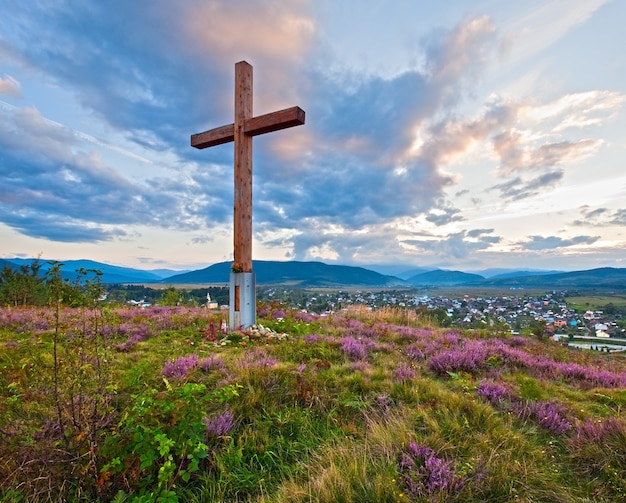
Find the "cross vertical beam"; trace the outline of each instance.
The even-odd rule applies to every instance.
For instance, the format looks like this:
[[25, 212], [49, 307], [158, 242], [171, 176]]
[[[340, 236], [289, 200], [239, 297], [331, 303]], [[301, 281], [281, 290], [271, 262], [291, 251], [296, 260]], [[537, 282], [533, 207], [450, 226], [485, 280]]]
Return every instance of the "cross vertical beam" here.
[[235, 87], [234, 158], [234, 261], [237, 268], [244, 272], [252, 272], [252, 136], [246, 135], [245, 130], [246, 121], [253, 116], [253, 95], [252, 91], [253, 81], [252, 66], [243, 60], [235, 65]]
[[303, 124], [305, 123], [305, 112], [297, 106], [259, 116], [253, 117], [253, 78], [252, 66], [244, 61], [235, 64], [235, 86], [234, 123], [218, 127], [204, 132], [191, 135], [191, 146], [200, 149], [211, 147], [225, 143], [234, 142], [234, 261], [230, 278], [230, 329], [244, 328], [256, 322], [256, 306], [255, 277], [252, 271], [252, 138], [255, 136]]

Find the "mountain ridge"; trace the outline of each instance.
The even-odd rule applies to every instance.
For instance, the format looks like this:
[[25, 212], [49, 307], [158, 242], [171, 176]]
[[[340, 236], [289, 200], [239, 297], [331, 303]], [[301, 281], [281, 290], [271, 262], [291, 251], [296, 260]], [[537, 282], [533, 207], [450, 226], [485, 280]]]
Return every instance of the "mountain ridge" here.
[[[98, 271], [102, 272], [102, 283], [157, 283], [167, 277], [162, 274], [169, 270], [165, 269], [150, 271], [127, 267], [112, 265], [87, 259], [69, 260], [59, 260], [59, 261], [39, 259], [39, 264], [44, 275], [51, 268], [54, 262], [61, 264], [61, 273], [63, 278], [73, 282], [79, 276], [77, 271], [84, 269], [87, 273], [87, 277], [91, 277], [90, 271]], [[38, 259], [6, 258], [0, 260], [0, 270], [7, 266], [19, 271], [22, 266], [28, 266]], [[170, 270], [172, 275], [181, 273], [176, 271]]]
[[[394, 276], [385, 275], [361, 267], [326, 264], [322, 262], [312, 261], [303, 262], [299, 261], [270, 261], [254, 260], [253, 265], [257, 284], [277, 284], [302, 287], [335, 287], [350, 286], [393, 287], [408, 286], [406, 282]], [[162, 281], [164, 282], [195, 283], [229, 283], [231, 267], [231, 262], [221, 262], [200, 270], [173, 276]]]
[[416, 286], [461, 286], [485, 280], [485, 278], [479, 274], [467, 273], [459, 271], [439, 270], [435, 270], [417, 274], [407, 279], [407, 281]]
[[[569, 272], [533, 270], [522, 269], [517, 271], [511, 270], [494, 276], [486, 277], [477, 273], [425, 268], [393, 266], [403, 277], [379, 273], [366, 267], [330, 264], [317, 261], [253, 261], [257, 285], [281, 285], [294, 288], [315, 287], [335, 288], [350, 287], [394, 288], [429, 287], [459, 287], [540, 288], [610, 288], [622, 290], [626, 289], [626, 268], [606, 267]], [[102, 271], [101, 281], [106, 284], [118, 283], [127, 284], [200, 284], [204, 283], [227, 284], [229, 281], [231, 262], [216, 263], [201, 269], [189, 271], [157, 270], [152, 271], [112, 265], [85, 259], [61, 261], [63, 278], [74, 281], [80, 269]], [[22, 266], [31, 264], [35, 259], [17, 258], [13, 259], [1, 258], [0, 269], [7, 267], [19, 271]], [[45, 273], [51, 266], [51, 261], [40, 260], [41, 272]], [[406, 272], [418, 272], [407, 278]]]

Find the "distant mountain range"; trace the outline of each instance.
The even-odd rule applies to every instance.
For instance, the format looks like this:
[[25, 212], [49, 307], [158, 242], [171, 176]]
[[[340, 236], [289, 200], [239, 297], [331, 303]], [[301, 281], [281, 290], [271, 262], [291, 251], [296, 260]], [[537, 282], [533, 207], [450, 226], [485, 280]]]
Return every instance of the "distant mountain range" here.
[[482, 275], [461, 272], [459, 271], [434, 270], [432, 271], [420, 273], [410, 277], [407, 281], [412, 285], [423, 286], [454, 286], [465, 285], [479, 282], [485, 279]]
[[[487, 270], [491, 273], [499, 273], [488, 277], [482, 274], [437, 269], [417, 268], [410, 269], [399, 266], [371, 266], [381, 270], [399, 271], [394, 275], [384, 274], [367, 268], [341, 265], [331, 265], [320, 262], [276, 261], [253, 261], [253, 267], [258, 285], [279, 285], [295, 288], [325, 287], [330, 288], [355, 287], [380, 288], [397, 288], [424, 287], [428, 288], [469, 286], [474, 287], [565, 289], [587, 288], [626, 290], [626, 268], [601, 268], [571, 272], [518, 270]], [[142, 283], [187, 284], [228, 284], [231, 262], [221, 262], [199, 270], [181, 272], [167, 269], [145, 270], [115, 266], [89, 260], [62, 260], [62, 273], [65, 278], [74, 280], [79, 269], [102, 271], [102, 283]], [[21, 266], [28, 266], [34, 259], [17, 259], [0, 259], [0, 269], [7, 267], [19, 270]], [[51, 266], [49, 261], [41, 260], [42, 272], [46, 272]]]
[[526, 288], [531, 288], [546, 287], [558, 289], [591, 288], [626, 290], [626, 268], [614, 268], [607, 267], [570, 272], [564, 272], [507, 277], [501, 278], [495, 277], [482, 281], [480, 285], [489, 286], [502, 286]]
[[626, 268], [598, 268], [589, 270], [566, 272], [544, 271], [522, 271], [510, 272], [486, 278], [480, 275], [455, 271], [437, 270], [413, 276], [407, 280], [413, 285], [424, 287], [464, 286], [512, 288], [539, 288], [558, 289], [593, 288], [626, 290]]
[[[63, 278], [73, 281], [77, 276], [80, 269], [91, 271], [97, 270], [102, 272], [102, 279], [103, 283], [156, 283], [170, 276], [181, 273], [181, 271], [165, 269], [160, 269], [148, 271], [111, 265], [90, 260], [69, 260], [65, 261], [59, 261], [62, 265], [61, 270]], [[19, 271], [21, 266], [28, 266], [36, 259], [32, 259], [10, 258], [12, 259], [0, 259], [0, 269], [8, 267]], [[40, 259], [41, 271], [44, 275], [52, 266], [51, 261]]]

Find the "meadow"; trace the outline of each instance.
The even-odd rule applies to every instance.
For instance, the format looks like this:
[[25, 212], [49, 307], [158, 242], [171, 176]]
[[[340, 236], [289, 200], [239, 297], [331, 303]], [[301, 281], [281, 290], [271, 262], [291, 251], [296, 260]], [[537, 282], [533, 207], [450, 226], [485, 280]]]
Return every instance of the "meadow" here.
[[0, 308], [0, 502], [114, 501], [119, 502], [475, 502], [613, 502], [626, 500], [626, 361], [623, 357], [570, 349], [549, 340], [436, 327], [432, 320], [408, 310], [387, 308], [376, 311], [357, 308], [323, 317], [270, 304], [259, 307], [259, 320], [269, 332], [225, 332], [222, 313], [201, 308], [163, 307], [140, 309], [106, 307]]
[[593, 310], [600, 309], [606, 309], [607, 306], [619, 309], [623, 312], [626, 307], [626, 297], [622, 294], [615, 293], [602, 295], [594, 294], [572, 296], [568, 296], [567, 299], [568, 304], [579, 312], [583, 312], [589, 309]]

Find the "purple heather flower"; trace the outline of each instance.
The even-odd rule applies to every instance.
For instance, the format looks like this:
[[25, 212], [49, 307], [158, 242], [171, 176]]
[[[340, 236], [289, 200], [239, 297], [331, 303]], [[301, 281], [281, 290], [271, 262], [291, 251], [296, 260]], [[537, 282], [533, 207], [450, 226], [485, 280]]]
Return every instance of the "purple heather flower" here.
[[347, 331], [350, 331], [358, 333], [364, 326], [365, 325], [361, 322], [355, 319], [349, 318], [351, 319], [346, 319], [344, 324]]
[[442, 492], [459, 491], [467, 482], [467, 478], [457, 475], [451, 462], [438, 457], [432, 448], [412, 442], [409, 447], [401, 453], [398, 467], [403, 476], [402, 480], [411, 498], [420, 498]]
[[436, 374], [441, 376], [445, 375], [449, 372], [466, 372], [472, 374], [478, 373], [486, 368], [486, 361], [490, 354], [489, 348], [481, 341], [468, 341], [461, 347], [456, 347], [447, 351], [443, 351], [431, 357], [429, 361], [429, 369]]
[[168, 378], [184, 378], [191, 370], [197, 366], [199, 359], [196, 354], [191, 354], [189, 355], [180, 357], [175, 360], [172, 360], [165, 363], [162, 369], [162, 375]]
[[613, 437], [626, 439], [626, 423], [614, 417], [610, 417], [600, 420], [588, 420], [577, 427], [571, 441], [573, 444], [606, 445], [609, 438]]
[[343, 337], [341, 340], [341, 349], [350, 359], [355, 360], [361, 360], [366, 358], [368, 354], [368, 350], [365, 344], [358, 340], [353, 337]]
[[513, 336], [504, 340], [505, 344], [509, 345], [511, 347], [520, 347], [525, 346], [529, 344], [529, 340], [527, 338], [519, 336]]
[[510, 397], [508, 389], [504, 386], [494, 382], [490, 382], [484, 381], [479, 384], [477, 390], [477, 394], [482, 397], [486, 398], [492, 405], [499, 405], [501, 404]]
[[261, 348], [255, 348], [251, 350], [246, 352], [239, 361], [240, 367], [245, 368], [261, 368], [270, 367], [274, 366], [277, 362], [275, 359], [268, 355], [267, 351]]
[[566, 408], [557, 402], [539, 401], [529, 401], [525, 402], [520, 398], [515, 396], [504, 386], [497, 383], [484, 381], [479, 384], [477, 390], [477, 394], [486, 399], [495, 407], [515, 413], [520, 419], [525, 420], [529, 419], [534, 421], [540, 426], [557, 435], [565, 433], [572, 428], [572, 424], [567, 420], [566, 416], [568, 412]]
[[416, 375], [415, 371], [410, 366], [404, 365], [399, 365], [394, 371], [394, 379], [399, 382], [404, 383], [413, 379]]
[[384, 412], [388, 412], [393, 402], [391, 398], [388, 394], [381, 394], [377, 396], [376, 397], [374, 401], [375, 406]]
[[212, 354], [207, 357], [201, 358], [198, 362], [198, 367], [202, 370], [206, 372], [213, 370], [220, 370], [224, 368], [225, 364], [223, 359], [221, 355]]
[[117, 350], [121, 352], [129, 352], [136, 343], [141, 342], [145, 338], [140, 334], [134, 334], [129, 337], [127, 341], [123, 343], [117, 344], [113, 347]]
[[304, 337], [304, 341], [308, 343], [316, 343], [320, 342], [321, 338], [318, 334], [309, 334], [305, 336]]
[[362, 373], [372, 369], [369, 363], [363, 360], [358, 360], [350, 363], [349, 368], [354, 372], [360, 372]]
[[534, 419], [540, 426], [558, 435], [565, 433], [572, 428], [572, 424], [564, 417], [567, 411], [562, 405], [554, 402], [540, 401], [530, 402], [520, 407], [517, 412], [519, 417], [523, 419], [527, 417]]
[[295, 314], [295, 319], [299, 321], [301, 321], [305, 323], [310, 323], [315, 320], [315, 316], [305, 311], [300, 311]]
[[424, 352], [418, 343], [415, 343], [408, 346], [405, 350], [407, 355], [410, 359], [414, 361], [418, 361], [423, 360], [425, 356]]
[[117, 331], [119, 332], [117, 333], [123, 335], [129, 333], [131, 329], [131, 326], [127, 324], [120, 324]]
[[272, 313], [272, 318], [277, 319], [284, 319], [286, 316], [283, 310], [277, 310]]
[[227, 410], [214, 417], [203, 419], [206, 427], [207, 433], [210, 437], [222, 437], [228, 434], [235, 426], [235, 420], [232, 411]]

